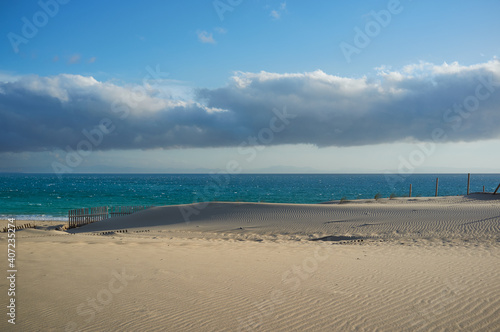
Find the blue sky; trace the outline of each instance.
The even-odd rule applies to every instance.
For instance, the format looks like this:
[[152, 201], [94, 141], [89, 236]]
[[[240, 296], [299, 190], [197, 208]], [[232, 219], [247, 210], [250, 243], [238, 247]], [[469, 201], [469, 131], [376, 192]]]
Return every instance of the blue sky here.
[[[70, 1], [43, 0], [1, 3], [0, 24], [3, 37], [0, 46], [0, 120], [4, 129], [0, 137], [0, 171], [75, 172], [203, 172], [225, 168], [234, 160], [243, 172], [385, 172], [498, 172], [499, 156], [495, 156], [500, 136], [500, 109], [499, 19], [500, 1], [318, 1], [314, 2], [237, 0], [203, 1]], [[117, 101], [127, 106], [127, 114], [112, 109]], [[102, 137], [94, 135], [94, 141], [83, 133], [101, 129]], [[432, 132], [442, 128], [442, 139], [433, 140]], [[453, 108], [471, 102], [472, 111]], [[279, 115], [290, 114], [283, 122]]]

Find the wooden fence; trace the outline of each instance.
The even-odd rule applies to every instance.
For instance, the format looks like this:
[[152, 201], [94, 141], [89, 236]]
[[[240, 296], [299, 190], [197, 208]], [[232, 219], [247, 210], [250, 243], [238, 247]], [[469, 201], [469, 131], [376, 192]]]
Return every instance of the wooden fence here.
[[69, 224], [68, 228], [73, 228], [114, 217], [127, 215], [143, 210], [150, 208], [152, 206], [112, 206], [114, 207], [102, 206], [104, 207], [84, 208], [71, 210], [68, 212], [68, 216]]
[[[18, 230], [30, 228], [36, 228], [36, 225], [31, 223], [27, 223], [29, 224], [17, 225], [15, 227], [16, 232]], [[5, 227], [4, 229], [3, 227], [3, 232], [8, 232], [9, 230], [9, 227]], [[12, 229], [12, 227], [10, 227], [11, 231]]]
[[108, 207], [106, 206], [102, 206], [104, 207], [84, 208], [71, 210], [68, 212], [69, 228], [77, 227], [91, 223], [109, 218]]

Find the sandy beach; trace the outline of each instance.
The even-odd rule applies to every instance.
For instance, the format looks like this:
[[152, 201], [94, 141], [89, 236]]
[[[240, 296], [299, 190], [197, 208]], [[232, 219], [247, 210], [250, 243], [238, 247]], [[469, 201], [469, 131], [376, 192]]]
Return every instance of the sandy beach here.
[[[9, 324], [4, 312], [0, 330], [39, 331], [459, 331], [499, 331], [500, 324], [500, 195], [473, 194], [468, 196], [404, 198], [339, 202], [310, 205], [230, 202], [157, 207], [126, 216], [102, 221], [66, 231], [55, 230], [62, 222], [36, 221], [37, 228], [16, 231], [16, 325]], [[8, 278], [0, 281], [3, 303], [7, 305]], [[7, 252], [7, 233], [0, 233], [0, 244]], [[0, 221], [0, 227], [5, 227], [7, 221]]]

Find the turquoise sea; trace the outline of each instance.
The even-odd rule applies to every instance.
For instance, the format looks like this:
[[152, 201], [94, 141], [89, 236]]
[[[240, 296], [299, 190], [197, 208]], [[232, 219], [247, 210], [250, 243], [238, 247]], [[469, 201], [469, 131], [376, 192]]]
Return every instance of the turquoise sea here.
[[[51, 174], [0, 174], [0, 218], [13, 217], [32, 220], [41, 219], [65, 220], [69, 209], [86, 207], [127, 205], [167, 205], [191, 203], [198, 201], [234, 201], [300, 203], [318, 203], [345, 198], [350, 199], [363, 199], [372, 198], [378, 193], [387, 198], [393, 193], [399, 196], [407, 196], [410, 183], [413, 187], [413, 196], [435, 196], [435, 180], [439, 176], [439, 195], [464, 195], [467, 190], [467, 174], [416, 174], [408, 176], [385, 174], [240, 174], [236, 175], [192, 174], [74, 174], [66, 175], [61, 178]], [[491, 193], [500, 182], [500, 174], [473, 174], [471, 178], [471, 192], [483, 191], [483, 186]]]

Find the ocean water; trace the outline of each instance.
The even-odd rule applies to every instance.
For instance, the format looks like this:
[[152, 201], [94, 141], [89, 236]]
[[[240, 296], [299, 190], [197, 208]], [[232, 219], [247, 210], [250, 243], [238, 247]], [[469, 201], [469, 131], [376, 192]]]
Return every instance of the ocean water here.
[[[299, 203], [318, 203], [345, 198], [350, 199], [363, 199], [372, 198], [378, 193], [387, 198], [393, 193], [399, 196], [408, 196], [410, 182], [413, 187], [413, 196], [435, 196], [435, 180], [439, 176], [439, 196], [467, 194], [467, 174], [416, 174], [409, 176], [378, 174], [241, 174], [237, 175], [183, 174], [69, 174], [60, 178], [51, 174], [0, 174], [0, 218], [13, 217], [30, 220], [45, 219], [65, 220], [69, 209], [86, 207], [127, 205], [164, 205], [185, 204], [200, 201], [233, 201]], [[500, 182], [500, 174], [473, 174], [471, 180], [471, 192], [480, 192], [485, 185], [487, 191], [492, 192]]]

